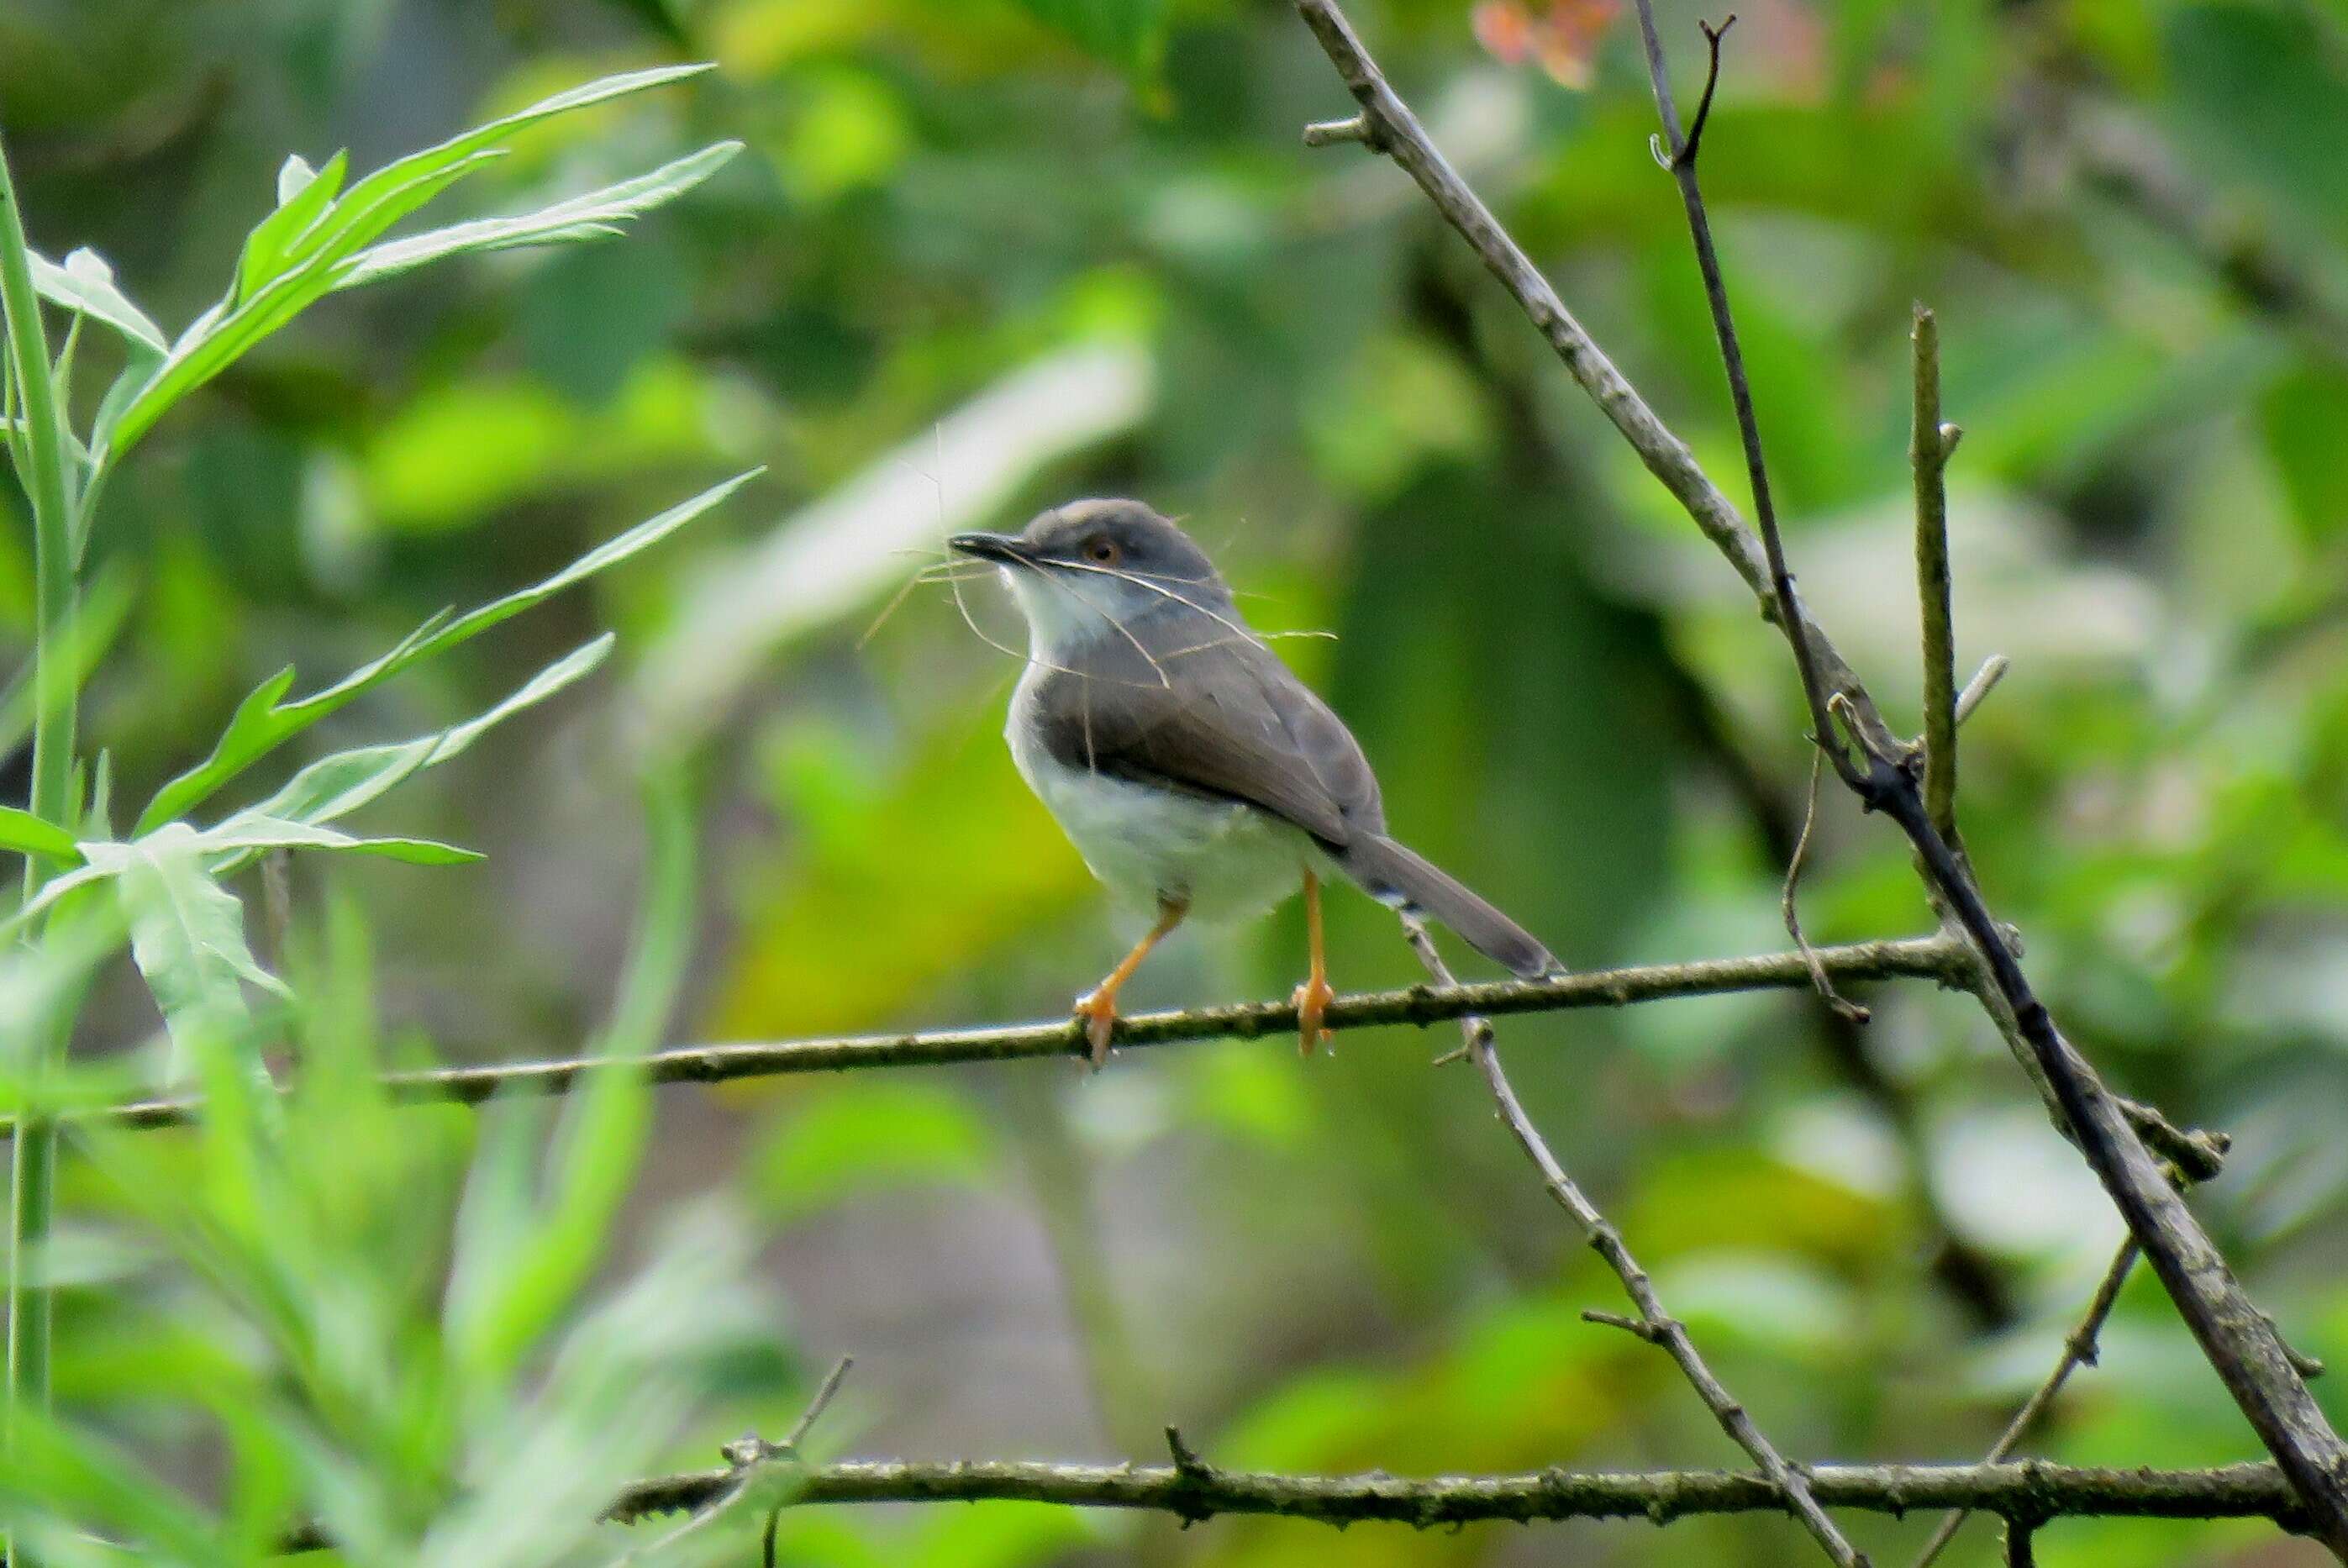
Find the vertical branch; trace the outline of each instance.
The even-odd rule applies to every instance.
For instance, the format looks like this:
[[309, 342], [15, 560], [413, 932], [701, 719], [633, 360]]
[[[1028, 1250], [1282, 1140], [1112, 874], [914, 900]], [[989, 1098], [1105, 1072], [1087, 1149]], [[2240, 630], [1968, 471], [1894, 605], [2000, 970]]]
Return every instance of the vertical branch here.
[[1958, 427], [1941, 422], [1938, 325], [1932, 312], [1919, 303], [1913, 313], [1913, 418], [1910, 448], [1916, 511], [1916, 553], [1921, 620], [1925, 802], [1929, 818], [1943, 839], [1956, 843], [1955, 809], [1957, 703], [1944, 471], [1962, 433]]
[[[23, 450], [30, 469], [20, 476], [33, 511], [36, 561], [36, 636], [35, 656], [35, 748], [30, 810], [45, 820], [69, 828], [74, 805], [69, 799], [75, 724], [75, 673], [71, 657], [76, 596], [72, 562], [68, 463], [65, 429], [31, 270], [20, 210], [4, 150], [0, 148], [0, 308], [5, 310], [10, 369], [24, 429]], [[26, 897], [46, 878], [45, 861], [27, 856]]]
[[[1668, 1353], [1729, 1437], [1750, 1455], [1784, 1498], [1788, 1508], [1841, 1568], [1866, 1568], [1867, 1561], [1849, 1542], [1818, 1503], [1805, 1477], [1787, 1462], [1699, 1355], [1682, 1323], [1667, 1315], [1647, 1273], [1639, 1265], [1618, 1232], [1561, 1168], [1515, 1094], [1494, 1048], [1494, 1032], [1488, 1020], [1470, 1016], [1458, 1020], [1465, 1048], [1483, 1075], [1510, 1133], [1540, 1172], [1545, 1190], [1577, 1222], [1591, 1246], [1620, 1279], [1639, 1314], [1636, 1318], [1585, 1312], [1587, 1319], [1619, 1327]], [[1407, 912], [1402, 917], [1406, 938], [1431, 977], [1447, 987], [1457, 983], [1422, 921]]]
[[[77, 697], [74, 657], [76, 602], [64, 412], [58, 403], [17, 199], [4, 151], [0, 149], [0, 310], [5, 313], [8, 367], [24, 428], [20, 451], [30, 470], [20, 475], [32, 506], [36, 541], [36, 606], [34, 757], [29, 810], [46, 821], [70, 830], [77, 808], [70, 796]], [[50, 1120], [27, 1120], [13, 1140], [10, 1190], [6, 1389], [9, 1428], [16, 1408], [46, 1405], [50, 1385], [51, 1295], [31, 1278], [30, 1268], [47, 1237], [53, 1208], [57, 1130]], [[67, 1027], [63, 1019], [43, 1019], [28, 1053], [35, 1074], [60, 1049]], [[25, 897], [31, 898], [47, 870], [39, 856], [26, 856]]]
[[1734, 407], [1759, 532], [1779, 620], [1790, 641], [1815, 739], [1846, 783], [1856, 783], [1863, 775], [1840, 740], [1828, 711], [1828, 699], [1785, 554], [1747, 375], [1698, 181], [1696, 157], [1717, 86], [1722, 40], [1736, 18], [1731, 13], [1718, 27], [1699, 22], [1709, 49], [1707, 75], [1693, 134], [1683, 136], [1650, 0], [1637, 0], [1653, 92], [1664, 132], [1659, 160], [1673, 177], [1682, 196]]

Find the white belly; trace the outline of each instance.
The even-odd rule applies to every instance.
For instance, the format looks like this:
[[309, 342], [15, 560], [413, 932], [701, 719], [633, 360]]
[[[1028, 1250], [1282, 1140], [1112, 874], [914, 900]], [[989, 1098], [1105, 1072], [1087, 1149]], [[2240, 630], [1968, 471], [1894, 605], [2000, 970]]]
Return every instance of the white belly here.
[[1187, 900], [1191, 918], [1212, 923], [1252, 919], [1298, 890], [1313, 851], [1308, 836], [1293, 826], [1243, 804], [1210, 800], [1062, 766], [1023, 739], [1015, 720], [1009, 738], [1019, 771], [1062, 827], [1088, 867], [1119, 903], [1148, 913], [1162, 900]]

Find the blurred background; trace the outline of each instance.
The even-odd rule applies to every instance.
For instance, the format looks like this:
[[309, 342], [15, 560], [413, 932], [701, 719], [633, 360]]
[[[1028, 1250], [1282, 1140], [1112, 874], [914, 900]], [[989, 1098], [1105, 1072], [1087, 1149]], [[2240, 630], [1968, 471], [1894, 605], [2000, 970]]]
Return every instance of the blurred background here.
[[[1187, 519], [1271, 631], [1343, 713], [1379, 767], [1395, 830], [1510, 910], [1575, 967], [1770, 950], [1808, 768], [1789, 664], [1738, 585], [1398, 170], [1353, 147], [1305, 151], [1298, 128], [1351, 105], [1291, 11], [1268, 0], [13, 0], [0, 14], [0, 119], [37, 248], [96, 247], [170, 330], [216, 297], [288, 151], [367, 167], [605, 69], [707, 57], [711, 77], [546, 126], [451, 201], [496, 213], [735, 137], [747, 152], [621, 242], [469, 261], [322, 305], [160, 427], [109, 495], [91, 563], [102, 650], [84, 724], [132, 799], [203, 756], [240, 696], [289, 661], [321, 685], [441, 605], [492, 598], [726, 472], [769, 465], [744, 495], [660, 550], [335, 718], [309, 753], [453, 721], [607, 624], [623, 641], [602, 675], [496, 733], [367, 821], [489, 850], [479, 868], [298, 867], [293, 904], [363, 913], [388, 1038], [405, 1058], [496, 1061], [575, 1050], [602, 1016], [639, 898], [643, 758], [684, 752], [696, 785], [700, 926], [675, 1040], [738, 1040], [1052, 1016], [1123, 950], [1099, 894], [1000, 744], [1020, 627], [994, 584], [922, 585], [873, 623], [950, 530], [1010, 527], [1070, 496], [1131, 493]], [[1962, 821], [1987, 886], [2072, 1036], [2124, 1088], [2238, 1140], [2200, 1212], [2301, 1348], [2348, 1363], [2348, 19], [2328, 4], [1753, 2], [1731, 36], [1704, 170], [1804, 593], [1897, 718], [1914, 723], [1917, 662], [1907, 440], [1910, 301], [1942, 322], [1961, 677], [1995, 652], [2014, 669], [1964, 731]], [[1355, 1031], [1309, 1062], [1276, 1040], [1126, 1053], [1096, 1078], [1058, 1061], [664, 1090], [612, 1266], [640, 1259], [675, 1210], [735, 1215], [782, 1360], [744, 1372], [678, 1429], [672, 1460], [699, 1466], [747, 1424], [777, 1433], [833, 1357], [859, 1357], [829, 1439], [860, 1455], [1159, 1460], [1169, 1421], [1218, 1462], [1312, 1470], [1742, 1463], [1661, 1355], [1576, 1314], [1621, 1305], [1434, 1032]], [[1792, 994], [1509, 1021], [1500, 1037], [1534, 1115], [1780, 1448], [1817, 1459], [1974, 1457], [2046, 1367], [2117, 1240], [2117, 1223], [1972, 1002], [1917, 985], [1874, 989], [1862, 1029]], [[1350, 12], [1401, 89], [1615, 359], [1737, 497], [1742, 467], [1677, 200], [1654, 164], [1634, 20], [1611, 0], [1361, 0]], [[788, 1514], [786, 1558], [816, 1564], [1801, 1563], [1816, 1548], [1781, 1519], [1409, 1530], [1086, 1516], [1011, 1504]], [[2031, 1450], [2081, 1462], [2198, 1464], [2253, 1456], [2257, 1444], [2147, 1278]], [[1899, 836], [1827, 791], [1804, 905], [1821, 942], [1930, 928]], [[1294, 907], [1247, 931], [1181, 934], [1127, 993], [1138, 1007], [1284, 995], [1303, 971]], [[88, 1294], [66, 1300], [59, 1397], [138, 1441], [181, 1429], [131, 1375], [151, 1324]], [[2063, 1522], [2038, 1539], [2050, 1563], [2295, 1565], [2322, 1556], [2263, 1526]], [[1330, 916], [1341, 990], [1417, 977], [1384, 911], [1345, 892]], [[29, 530], [0, 533], [0, 636], [13, 663], [31, 636]], [[108, 984], [77, 1047], [104, 1052], [155, 1029], [133, 985]], [[1684, 103], [1701, 80], [1695, 6], [1663, 3]], [[1859, 1520], [1859, 1543], [1894, 1560], [1931, 1522]], [[1990, 1562], [1995, 1530], [1976, 1522], [1946, 1561]], [[416, 1116], [461, 1147], [470, 1116]]]

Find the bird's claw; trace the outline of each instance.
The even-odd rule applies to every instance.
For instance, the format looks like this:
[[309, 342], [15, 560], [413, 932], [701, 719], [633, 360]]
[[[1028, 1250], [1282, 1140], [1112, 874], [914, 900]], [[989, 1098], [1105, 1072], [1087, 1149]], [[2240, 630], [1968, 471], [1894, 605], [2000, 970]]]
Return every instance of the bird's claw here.
[[1336, 995], [1324, 976], [1315, 975], [1296, 987], [1292, 999], [1298, 1014], [1301, 1055], [1310, 1056], [1318, 1045], [1326, 1042], [1333, 1037], [1322, 1024], [1328, 1005]]
[[1107, 990], [1096, 990], [1079, 998], [1073, 1006], [1075, 1016], [1085, 1020], [1086, 1038], [1090, 1047], [1090, 1067], [1096, 1073], [1105, 1065], [1110, 1047], [1113, 1030], [1117, 1020], [1115, 994]]

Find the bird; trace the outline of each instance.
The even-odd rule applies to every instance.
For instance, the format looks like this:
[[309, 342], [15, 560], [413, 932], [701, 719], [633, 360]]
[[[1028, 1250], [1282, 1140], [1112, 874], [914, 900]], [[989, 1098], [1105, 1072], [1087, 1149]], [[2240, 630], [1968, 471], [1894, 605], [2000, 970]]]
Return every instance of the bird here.
[[995, 566], [1028, 627], [1027, 662], [1011, 697], [1005, 736], [1015, 768], [1116, 902], [1155, 920], [1123, 959], [1076, 1003], [1096, 1071], [1105, 1063], [1115, 1033], [1117, 995], [1152, 950], [1186, 918], [1220, 924], [1257, 917], [1301, 890], [1306, 911], [1309, 974], [1293, 993], [1303, 1053], [1328, 1037], [1323, 1020], [1334, 994], [1326, 976], [1321, 883], [1338, 876], [1402, 913], [1428, 915], [1519, 978], [1562, 973], [1548, 948], [1499, 910], [1387, 832], [1379, 781], [1349, 728], [1247, 624], [1223, 576], [1182, 527], [1138, 500], [1090, 498], [1044, 510], [1018, 533], [961, 532], [947, 540], [952, 552]]

